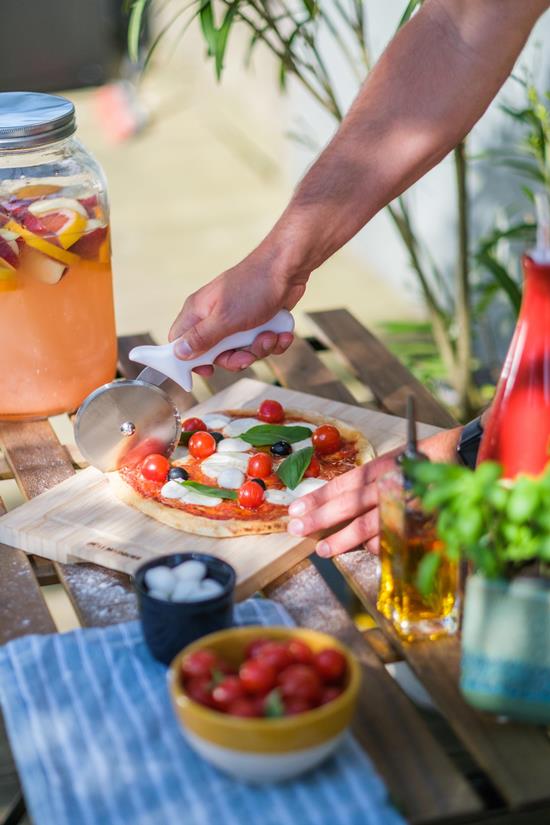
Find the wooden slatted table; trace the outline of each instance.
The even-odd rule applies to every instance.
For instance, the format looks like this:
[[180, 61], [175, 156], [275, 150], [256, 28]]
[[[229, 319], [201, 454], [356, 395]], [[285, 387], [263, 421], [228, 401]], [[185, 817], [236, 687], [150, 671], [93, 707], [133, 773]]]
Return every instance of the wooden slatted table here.
[[[364, 550], [356, 550], [333, 561], [364, 609], [377, 625], [361, 633], [347, 611], [314, 564], [306, 559], [266, 588], [267, 595], [283, 604], [298, 624], [330, 632], [352, 648], [361, 662], [364, 679], [353, 731], [385, 781], [398, 808], [412, 823], [550, 823], [550, 739], [546, 730], [500, 722], [474, 711], [463, 701], [458, 690], [459, 640], [409, 644], [400, 641], [387, 621], [376, 611], [377, 561]], [[0, 643], [28, 633], [49, 633], [56, 630], [41, 591], [41, 585], [56, 580], [63, 585], [83, 626], [103, 626], [136, 618], [136, 601], [127, 576], [89, 564], [65, 565], [30, 559], [23, 553], [0, 544]], [[349, 311], [342, 309], [310, 314], [318, 338], [369, 391], [379, 410], [404, 416], [407, 395], [414, 394], [420, 421], [449, 428], [456, 422], [372, 333], [365, 329]], [[23, 495], [30, 499], [77, 472], [79, 462], [73, 445], [60, 445], [49, 420], [29, 423], [0, 423], [0, 479], [14, 478]], [[287, 354], [268, 360], [273, 382], [335, 400], [358, 403], [348, 388], [337, 378], [308, 340], [298, 338]], [[426, 711], [413, 702], [390, 673], [392, 663], [407, 663], [439, 710]], [[134, 378], [140, 368], [128, 359], [128, 351], [135, 345], [153, 341], [148, 334], [119, 339], [119, 373]], [[252, 368], [235, 376], [218, 370], [207, 382], [209, 390], [216, 393], [237, 378], [257, 376]], [[173, 384], [169, 389], [181, 410], [190, 408], [195, 399]]]

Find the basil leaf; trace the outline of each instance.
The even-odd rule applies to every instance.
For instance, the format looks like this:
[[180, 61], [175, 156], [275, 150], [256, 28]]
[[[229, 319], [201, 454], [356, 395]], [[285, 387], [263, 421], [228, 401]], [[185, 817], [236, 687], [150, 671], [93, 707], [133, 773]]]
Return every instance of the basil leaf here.
[[189, 480], [188, 481], [178, 482], [184, 486], [204, 495], [214, 497], [219, 497], [224, 499], [235, 500], [237, 499], [238, 495], [236, 490], [230, 490], [222, 488], [213, 487]]
[[267, 695], [264, 705], [264, 715], [269, 718], [279, 718], [284, 716], [284, 706], [279, 688], [275, 688]]
[[314, 452], [313, 447], [306, 447], [288, 456], [281, 464], [276, 471], [278, 476], [288, 489], [295, 489], [302, 479], [309, 465]]
[[182, 431], [180, 436], [179, 445], [180, 446], [187, 446], [190, 438], [194, 433], [196, 431]]
[[289, 443], [294, 443], [305, 439], [311, 437], [311, 432], [308, 428], [303, 426], [281, 425], [255, 425], [239, 437], [254, 446], [269, 446], [279, 441], [283, 440]]

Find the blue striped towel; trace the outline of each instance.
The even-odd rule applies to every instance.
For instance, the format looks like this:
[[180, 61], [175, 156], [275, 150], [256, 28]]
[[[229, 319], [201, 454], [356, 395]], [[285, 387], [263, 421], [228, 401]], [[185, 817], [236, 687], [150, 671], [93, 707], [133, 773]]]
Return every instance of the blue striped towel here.
[[[35, 825], [180, 825], [240, 825], [244, 822], [260, 825], [402, 825], [403, 821], [387, 800], [386, 790], [369, 760], [350, 735], [334, 757], [310, 775], [284, 784], [254, 787], [230, 779], [203, 761], [190, 749], [175, 720], [167, 690], [165, 667], [152, 659], [145, 646], [138, 621], [100, 629], [79, 630], [59, 635], [22, 637], [0, 648], [0, 700], [29, 811]], [[236, 609], [238, 624], [292, 624], [287, 612], [269, 600], [250, 599]]]

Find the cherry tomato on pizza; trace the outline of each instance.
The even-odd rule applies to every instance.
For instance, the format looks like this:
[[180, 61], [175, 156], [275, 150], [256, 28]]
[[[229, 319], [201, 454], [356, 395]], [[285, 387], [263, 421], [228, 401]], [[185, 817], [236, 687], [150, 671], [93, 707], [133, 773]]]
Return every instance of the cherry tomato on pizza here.
[[273, 459], [268, 453], [256, 453], [249, 458], [247, 472], [249, 476], [260, 478], [266, 478], [272, 473], [273, 465]]
[[259, 419], [267, 423], [281, 423], [284, 419], [284, 408], [280, 403], [274, 400], [266, 400], [261, 403], [257, 414]]
[[238, 492], [238, 501], [240, 506], [249, 509], [255, 509], [259, 507], [264, 500], [265, 493], [263, 487], [258, 483], [254, 481], [246, 481], [240, 488]]
[[170, 467], [171, 466], [169, 460], [164, 456], [160, 454], [151, 454], [142, 462], [141, 469], [141, 473], [143, 477], [151, 481], [163, 482], [166, 481]]
[[309, 465], [306, 469], [304, 473], [304, 478], [318, 477], [320, 472], [320, 463], [317, 457], [313, 454]]
[[341, 437], [337, 428], [332, 425], [322, 425], [313, 432], [312, 439], [314, 450], [320, 455], [327, 455], [335, 452], [341, 447]]
[[191, 417], [183, 421], [182, 425], [182, 429], [184, 432], [188, 432], [205, 431], [207, 428], [204, 422], [200, 419], [196, 417]]
[[189, 451], [193, 457], [203, 459], [213, 454], [216, 450], [216, 441], [210, 433], [203, 431], [196, 431], [189, 439], [188, 445]]

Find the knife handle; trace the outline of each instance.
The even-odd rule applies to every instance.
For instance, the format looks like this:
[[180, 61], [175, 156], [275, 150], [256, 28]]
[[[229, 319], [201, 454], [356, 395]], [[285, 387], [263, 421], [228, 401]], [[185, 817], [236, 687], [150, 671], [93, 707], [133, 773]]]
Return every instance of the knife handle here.
[[187, 391], [192, 391], [192, 371], [195, 367], [213, 364], [216, 358], [224, 351], [244, 348], [252, 344], [260, 333], [269, 331], [278, 334], [286, 332], [292, 333], [294, 329], [294, 319], [289, 311], [282, 309], [271, 320], [252, 329], [235, 333], [225, 338], [209, 350], [196, 358], [184, 361], [176, 357], [174, 353], [174, 342], [164, 345], [134, 347], [129, 354], [130, 360], [149, 366], [160, 372], [173, 380]]

